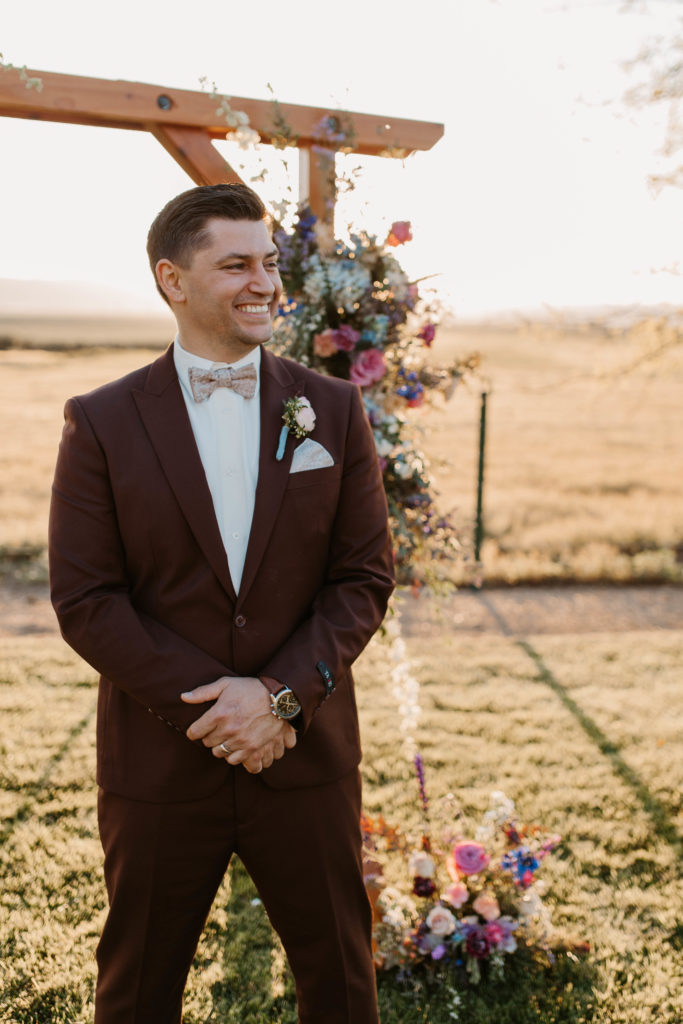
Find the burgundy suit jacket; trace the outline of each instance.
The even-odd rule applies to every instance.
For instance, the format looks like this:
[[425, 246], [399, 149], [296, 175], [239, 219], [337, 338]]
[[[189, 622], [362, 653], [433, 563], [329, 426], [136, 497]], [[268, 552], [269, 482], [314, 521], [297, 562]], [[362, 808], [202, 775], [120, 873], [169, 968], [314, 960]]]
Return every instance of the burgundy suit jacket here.
[[[109, 790], [134, 799], [164, 801], [198, 799], [215, 791], [225, 780], [226, 763], [185, 737], [185, 730], [206, 708], [181, 702], [180, 693], [225, 675], [267, 675], [290, 685], [303, 705], [297, 746], [263, 773], [264, 781], [277, 788], [317, 785], [342, 776], [360, 762], [360, 746], [351, 665], [382, 621], [393, 585], [391, 549], [385, 497], [372, 434], [358, 388], [263, 351], [261, 367], [261, 449], [253, 521], [239, 595], [234, 591], [207, 483], [179, 385], [171, 347], [153, 363], [95, 391], [67, 401], [50, 511], [50, 570], [52, 598], [64, 639], [101, 674], [97, 717], [98, 783]], [[290, 434], [282, 462], [275, 459], [285, 399], [306, 394], [318, 418], [311, 436], [333, 456], [333, 466], [290, 474], [293, 451], [299, 441]], [[328, 668], [334, 687], [327, 685], [319, 662]]]

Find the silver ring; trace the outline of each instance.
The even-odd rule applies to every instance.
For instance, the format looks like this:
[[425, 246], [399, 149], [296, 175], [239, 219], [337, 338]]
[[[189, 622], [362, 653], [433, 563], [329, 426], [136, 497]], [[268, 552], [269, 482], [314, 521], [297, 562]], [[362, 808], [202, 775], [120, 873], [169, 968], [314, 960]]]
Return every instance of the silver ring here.
[[230, 755], [233, 751], [223, 742], [221, 742], [218, 746], [226, 755]]

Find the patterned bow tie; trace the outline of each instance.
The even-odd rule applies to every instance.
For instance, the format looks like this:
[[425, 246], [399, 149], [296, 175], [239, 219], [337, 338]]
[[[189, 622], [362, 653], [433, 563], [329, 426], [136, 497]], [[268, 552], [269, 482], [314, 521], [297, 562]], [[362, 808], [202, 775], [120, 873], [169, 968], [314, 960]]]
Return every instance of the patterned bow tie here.
[[216, 388], [222, 387], [231, 389], [244, 398], [249, 399], [253, 398], [256, 390], [257, 376], [256, 366], [249, 364], [243, 368], [235, 370], [230, 367], [218, 368], [214, 370], [205, 370], [195, 367], [189, 367], [189, 378], [194, 399], [198, 403], [206, 401]]

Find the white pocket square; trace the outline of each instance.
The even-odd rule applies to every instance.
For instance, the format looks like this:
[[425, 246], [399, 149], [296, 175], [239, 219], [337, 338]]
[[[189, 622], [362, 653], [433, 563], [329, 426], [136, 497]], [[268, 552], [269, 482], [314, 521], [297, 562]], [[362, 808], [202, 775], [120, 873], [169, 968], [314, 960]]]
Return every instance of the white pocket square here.
[[334, 461], [329, 452], [320, 444], [308, 438], [307, 438], [294, 450], [290, 473], [294, 473], [332, 466], [334, 465]]

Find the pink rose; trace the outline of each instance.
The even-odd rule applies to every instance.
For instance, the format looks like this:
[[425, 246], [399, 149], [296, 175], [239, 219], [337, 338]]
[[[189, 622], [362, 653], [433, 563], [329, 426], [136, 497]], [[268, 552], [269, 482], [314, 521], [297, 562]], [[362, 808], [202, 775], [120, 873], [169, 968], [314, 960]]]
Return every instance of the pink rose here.
[[302, 396], [299, 400], [299, 407], [295, 414], [295, 419], [298, 425], [309, 434], [313, 429], [316, 421], [316, 416], [311, 405], [309, 400]]
[[486, 852], [484, 848], [480, 843], [464, 841], [456, 844], [453, 850], [453, 854], [455, 865], [459, 875], [467, 875], [478, 874], [486, 868], [490, 860], [490, 856]]
[[386, 244], [390, 246], [395, 247], [411, 240], [412, 241], [411, 222], [407, 221], [397, 221], [392, 224], [389, 234], [386, 240]]
[[377, 382], [383, 377], [387, 369], [383, 354], [377, 348], [369, 348], [358, 353], [350, 369], [350, 378], [353, 383], [365, 387]]
[[456, 921], [452, 913], [445, 907], [438, 905], [431, 910], [426, 919], [427, 926], [433, 934], [442, 937], [452, 934], [456, 927]]
[[481, 892], [473, 902], [472, 906], [475, 911], [488, 922], [492, 922], [500, 916], [500, 908], [497, 899], [493, 894], [486, 892]]
[[497, 945], [506, 937], [506, 932], [497, 921], [490, 921], [485, 925], [484, 930], [487, 938], [491, 945]]
[[458, 909], [467, 901], [469, 894], [467, 887], [462, 881], [458, 881], [449, 886], [442, 895], [441, 897], [457, 909]]
[[356, 344], [360, 338], [360, 333], [348, 324], [344, 324], [334, 332], [334, 340], [337, 350], [341, 351], [350, 352], [354, 349]]
[[329, 328], [320, 334], [315, 335], [314, 340], [314, 354], [321, 357], [328, 357], [337, 353], [337, 347], [334, 336], [335, 332]]

